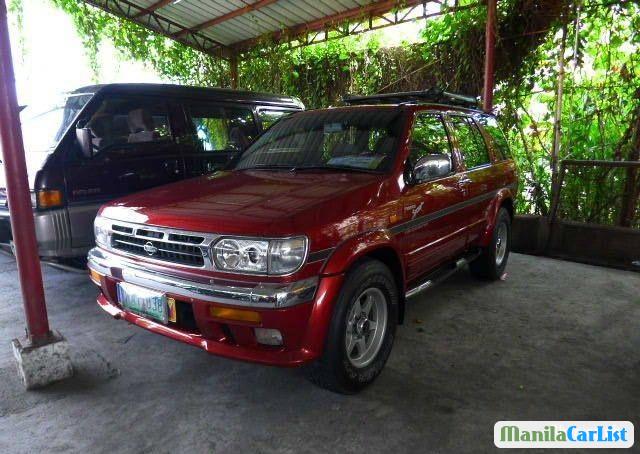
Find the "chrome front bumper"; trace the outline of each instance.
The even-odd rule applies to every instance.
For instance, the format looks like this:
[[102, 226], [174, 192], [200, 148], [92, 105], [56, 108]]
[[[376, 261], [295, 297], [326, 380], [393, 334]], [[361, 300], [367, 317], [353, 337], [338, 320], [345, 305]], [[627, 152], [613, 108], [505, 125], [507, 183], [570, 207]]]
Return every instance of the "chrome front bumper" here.
[[287, 284], [279, 284], [265, 283], [249, 284], [241, 282], [217, 279], [206, 279], [208, 283], [187, 280], [173, 275], [151, 271], [140, 265], [122, 257], [99, 248], [94, 248], [88, 253], [88, 267], [104, 276], [114, 278], [113, 269], [117, 270], [116, 274], [121, 275], [123, 281], [184, 298], [188, 301], [192, 299], [235, 306], [252, 307], [258, 309], [272, 309], [288, 307], [313, 300], [319, 281], [318, 277], [310, 278]]

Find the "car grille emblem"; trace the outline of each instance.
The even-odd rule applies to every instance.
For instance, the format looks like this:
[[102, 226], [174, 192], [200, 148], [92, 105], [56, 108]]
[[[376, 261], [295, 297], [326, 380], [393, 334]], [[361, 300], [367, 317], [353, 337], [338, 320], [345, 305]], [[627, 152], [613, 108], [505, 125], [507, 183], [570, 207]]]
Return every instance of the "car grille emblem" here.
[[152, 242], [147, 242], [144, 246], [143, 248], [146, 253], [150, 256], [151, 256], [155, 255], [158, 251], [158, 247], [154, 246]]

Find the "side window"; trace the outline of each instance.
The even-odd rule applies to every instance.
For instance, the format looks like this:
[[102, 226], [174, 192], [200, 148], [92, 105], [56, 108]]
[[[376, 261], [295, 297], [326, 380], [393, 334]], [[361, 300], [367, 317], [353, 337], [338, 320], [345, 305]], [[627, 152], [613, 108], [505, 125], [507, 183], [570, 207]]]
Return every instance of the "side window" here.
[[[123, 146], [129, 144], [136, 144], [148, 142], [157, 142], [171, 140], [171, 135], [168, 108], [164, 102], [151, 99], [139, 98], [128, 98], [119, 97], [105, 99], [88, 121], [85, 127], [90, 129], [92, 134], [92, 142], [94, 150], [98, 152], [112, 148], [128, 148]], [[133, 149], [136, 147], [127, 147]]]
[[497, 152], [500, 159], [508, 159], [510, 156], [509, 146], [506, 137], [495, 118], [490, 116], [482, 116], [477, 119], [487, 133], [490, 137], [493, 144], [493, 147]]
[[200, 151], [209, 152], [226, 152], [241, 151], [247, 148], [256, 137], [256, 128], [252, 110], [243, 108], [232, 108], [199, 104], [195, 104], [188, 107], [196, 140], [197, 147]]
[[472, 120], [466, 117], [456, 115], [451, 117], [451, 121], [453, 125], [463, 159], [467, 169], [472, 169], [487, 164], [491, 162], [485, 142], [478, 128]]
[[266, 109], [260, 109], [258, 114], [263, 130], [265, 130], [272, 126], [275, 122], [295, 112], [295, 111], [284, 110]]
[[437, 114], [430, 114], [419, 114], [416, 116], [411, 135], [410, 155], [409, 157], [412, 163], [416, 163], [421, 157], [431, 154], [442, 154], [451, 157], [451, 149], [447, 132], [442, 117]]

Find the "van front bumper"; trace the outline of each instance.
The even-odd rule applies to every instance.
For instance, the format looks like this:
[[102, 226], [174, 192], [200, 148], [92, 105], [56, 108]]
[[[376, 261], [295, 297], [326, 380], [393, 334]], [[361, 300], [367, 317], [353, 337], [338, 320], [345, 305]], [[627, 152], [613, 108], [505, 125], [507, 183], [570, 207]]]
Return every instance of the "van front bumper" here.
[[[96, 247], [90, 251], [88, 259], [89, 268], [100, 275], [101, 293], [98, 298], [98, 304], [113, 317], [124, 320], [148, 330], [203, 349], [209, 353], [230, 358], [272, 365], [294, 367], [313, 361], [322, 353], [334, 304], [342, 284], [344, 275], [311, 278], [285, 284], [227, 281], [209, 279], [194, 275], [189, 277], [179, 276], [169, 270], [161, 272], [147, 268], [143, 264]], [[178, 318], [176, 323], [163, 324], [126, 310], [118, 302], [116, 284], [120, 282], [125, 282], [161, 292], [174, 299], [195, 323], [186, 325]], [[213, 316], [211, 308], [228, 308], [246, 310], [259, 314], [259, 322], [241, 321]], [[271, 346], [258, 343], [255, 334], [255, 328], [278, 330], [282, 337], [282, 345]]]
[[[83, 248], [73, 247], [72, 234], [72, 229], [67, 208], [44, 211], [34, 211], [34, 223], [39, 255], [46, 258], [55, 257], [74, 257], [86, 255], [88, 247]], [[10, 213], [8, 208], [4, 207], [0, 209], [0, 243], [9, 244], [13, 239], [13, 234], [10, 221]]]

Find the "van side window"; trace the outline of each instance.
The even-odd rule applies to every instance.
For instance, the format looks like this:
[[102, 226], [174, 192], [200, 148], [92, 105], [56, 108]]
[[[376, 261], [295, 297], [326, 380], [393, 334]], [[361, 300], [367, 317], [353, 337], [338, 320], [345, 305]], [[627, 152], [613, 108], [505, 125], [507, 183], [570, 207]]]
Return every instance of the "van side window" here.
[[410, 156], [410, 160], [414, 165], [421, 157], [431, 154], [441, 154], [451, 157], [451, 148], [447, 132], [442, 118], [439, 114], [425, 113], [416, 116], [411, 135]]
[[247, 148], [256, 137], [256, 128], [253, 113], [250, 109], [219, 107], [207, 105], [194, 104], [188, 107], [199, 151], [210, 152], [217, 152], [241, 151]]
[[258, 114], [263, 130], [265, 130], [272, 126], [274, 123], [282, 118], [292, 114], [295, 111], [285, 110], [261, 109]]
[[168, 110], [166, 104], [152, 99], [134, 98], [108, 98], [103, 101], [86, 125], [91, 131], [94, 150], [98, 152], [110, 148], [119, 147], [130, 144], [171, 140], [171, 134]]
[[483, 127], [490, 137], [494, 148], [496, 151], [500, 160], [509, 159], [510, 155], [509, 146], [505, 135], [499, 126], [495, 117], [482, 115], [482, 116], [477, 118], [478, 121]]
[[453, 115], [451, 119], [465, 165], [467, 169], [472, 169], [487, 164], [491, 162], [485, 142], [477, 126], [470, 118], [457, 115]]

